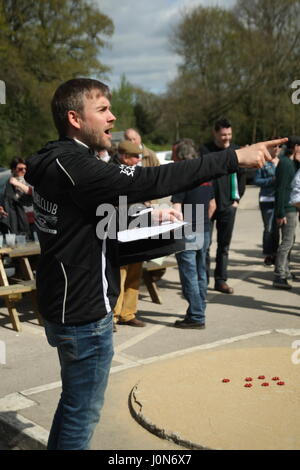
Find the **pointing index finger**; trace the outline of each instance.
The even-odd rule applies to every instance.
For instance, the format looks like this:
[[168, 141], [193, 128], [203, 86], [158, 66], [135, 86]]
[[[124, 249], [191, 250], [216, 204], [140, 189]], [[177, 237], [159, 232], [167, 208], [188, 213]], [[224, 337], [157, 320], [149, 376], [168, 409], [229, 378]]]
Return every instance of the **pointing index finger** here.
[[277, 139], [263, 142], [266, 147], [271, 147], [283, 144], [287, 142], [288, 140], [288, 138], [280, 138], [282, 139]]

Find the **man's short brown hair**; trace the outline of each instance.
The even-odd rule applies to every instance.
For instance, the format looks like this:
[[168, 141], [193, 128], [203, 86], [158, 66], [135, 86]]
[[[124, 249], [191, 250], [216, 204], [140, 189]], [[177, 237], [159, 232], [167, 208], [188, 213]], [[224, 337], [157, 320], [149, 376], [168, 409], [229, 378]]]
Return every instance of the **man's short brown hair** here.
[[93, 90], [98, 90], [101, 95], [111, 99], [111, 94], [108, 86], [97, 80], [86, 78], [76, 78], [67, 81], [60, 85], [55, 92], [51, 102], [51, 106], [54, 122], [60, 137], [66, 136], [69, 124], [68, 117], [68, 112], [71, 110], [75, 111], [80, 114], [82, 114], [84, 106], [83, 99], [84, 96], [88, 97]]

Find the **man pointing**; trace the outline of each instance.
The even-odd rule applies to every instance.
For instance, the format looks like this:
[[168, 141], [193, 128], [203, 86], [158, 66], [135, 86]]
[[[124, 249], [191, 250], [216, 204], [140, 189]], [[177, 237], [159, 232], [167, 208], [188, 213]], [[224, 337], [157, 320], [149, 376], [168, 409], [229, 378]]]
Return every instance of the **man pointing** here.
[[97, 207], [102, 204], [118, 205], [119, 196], [126, 195], [129, 203], [159, 198], [193, 187], [214, 177], [237, 171], [238, 167], [261, 167], [270, 157], [267, 147], [284, 143], [286, 139], [257, 144], [235, 151], [230, 149], [193, 160], [155, 167], [144, 168], [137, 166], [129, 173], [120, 167], [107, 164], [96, 158], [95, 151], [111, 147], [111, 133], [116, 117], [111, 113], [109, 88], [101, 82], [90, 79], [72, 79], [60, 86], [56, 91], [52, 100], [52, 113], [59, 136], [57, 141], [51, 142], [27, 160], [28, 167], [26, 179], [34, 187], [36, 219], [36, 225], [41, 246], [40, 262], [37, 272], [37, 287], [39, 310], [44, 319], [48, 342], [58, 350], [61, 368], [62, 392], [49, 436], [48, 449], [87, 449], [100, 415], [113, 354], [112, 333], [112, 312], [119, 294], [118, 240], [109, 239], [105, 234], [100, 240], [96, 234], [96, 226], [99, 219], [96, 214]]

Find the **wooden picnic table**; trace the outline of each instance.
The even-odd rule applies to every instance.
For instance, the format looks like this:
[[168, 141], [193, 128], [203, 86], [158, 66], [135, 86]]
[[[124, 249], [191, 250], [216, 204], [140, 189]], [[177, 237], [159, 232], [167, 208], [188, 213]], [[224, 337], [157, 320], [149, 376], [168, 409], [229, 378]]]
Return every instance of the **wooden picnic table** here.
[[[36, 285], [34, 273], [29, 258], [40, 255], [40, 247], [38, 243], [30, 242], [23, 245], [12, 247], [4, 247], [0, 249], [0, 296], [4, 297], [5, 304], [9, 313], [13, 327], [17, 331], [21, 331], [21, 325], [19, 319], [18, 313], [15, 306], [15, 302], [21, 299], [23, 294], [30, 293], [33, 305], [33, 309], [38, 319], [39, 324], [43, 325], [42, 320], [37, 307], [36, 296]], [[15, 263], [17, 275], [12, 278], [13, 282], [9, 282], [5, 269], [4, 260], [7, 256]]]
[[156, 283], [163, 275], [167, 268], [177, 266], [177, 263], [175, 259], [169, 259], [166, 257], [161, 264], [157, 264], [154, 259], [153, 261], [145, 262], [143, 265], [142, 278], [144, 283], [147, 288], [153, 303], [162, 304], [162, 300], [159, 294], [159, 289]]

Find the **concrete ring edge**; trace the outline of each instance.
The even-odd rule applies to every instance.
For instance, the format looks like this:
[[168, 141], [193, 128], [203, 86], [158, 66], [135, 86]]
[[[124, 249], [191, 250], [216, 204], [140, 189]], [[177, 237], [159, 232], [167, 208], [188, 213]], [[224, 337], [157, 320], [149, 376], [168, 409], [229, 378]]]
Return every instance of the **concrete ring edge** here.
[[129, 395], [129, 409], [134, 419], [144, 428], [151, 433], [162, 439], [170, 441], [184, 448], [195, 450], [214, 450], [212, 449], [198, 444], [184, 438], [173, 432], [169, 430], [163, 429], [159, 427], [154, 423], [149, 420], [143, 413], [142, 408], [143, 408], [137, 397], [138, 382], [132, 389]]

